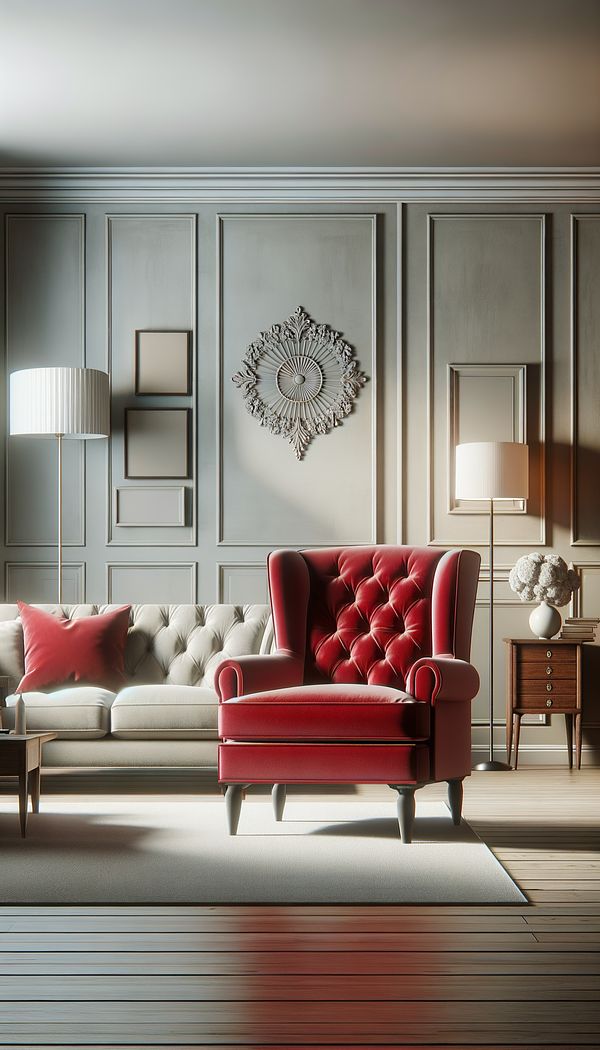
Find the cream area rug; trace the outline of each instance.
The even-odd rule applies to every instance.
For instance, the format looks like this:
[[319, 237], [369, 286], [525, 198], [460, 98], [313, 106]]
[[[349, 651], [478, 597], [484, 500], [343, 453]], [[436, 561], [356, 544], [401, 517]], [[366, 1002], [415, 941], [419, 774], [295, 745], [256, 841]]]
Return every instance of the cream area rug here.
[[401, 844], [393, 802], [288, 801], [283, 822], [276, 823], [268, 800], [244, 801], [237, 837], [227, 835], [223, 799], [130, 796], [118, 799], [95, 795], [73, 799], [42, 797], [40, 814], [29, 816], [26, 840], [20, 838], [14, 798], [0, 799], [0, 900], [4, 903], [70, 903], [327, 904], [361, 903], [398, 904], [519, 904], [527, 901], [511, 878], [466, 822], [455, 828], [444, 803], [418, 802], [413, 844]]

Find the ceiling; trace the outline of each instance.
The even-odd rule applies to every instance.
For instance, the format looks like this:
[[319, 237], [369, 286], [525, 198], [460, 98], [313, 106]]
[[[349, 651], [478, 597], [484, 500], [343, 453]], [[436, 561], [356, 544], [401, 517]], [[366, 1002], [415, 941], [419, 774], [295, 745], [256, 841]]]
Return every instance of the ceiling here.
[[173, 167], [371, 166], [410, 167], [600, 166], [600, 0], [7, 0], [0, 0], [0, 167]]

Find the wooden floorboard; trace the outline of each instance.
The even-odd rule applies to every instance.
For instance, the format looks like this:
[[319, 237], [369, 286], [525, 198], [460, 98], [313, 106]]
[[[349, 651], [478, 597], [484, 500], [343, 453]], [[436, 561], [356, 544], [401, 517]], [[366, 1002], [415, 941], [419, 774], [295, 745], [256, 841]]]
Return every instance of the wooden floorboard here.
[[[0, 1046], [4, 1048], [103, 1048], [259, 1050], [346, 1047], [361, 1050], [390, 1047], [484, 1050], [535, 1046], [564, 1050], [579, 1046], [600, 1048], [600, 770], [586, 769], [577, 774], [557, 768], [474, 775], [465, 786], [465, 816], [527, 895], [530, 904], [520, 906], [231, 906], [13, 906], [0, 908]], [[388, 797], [380, 788], [363, 788], [349, 798]], [[423, 791], [432, 800], [443, 796], [438, 786]]]

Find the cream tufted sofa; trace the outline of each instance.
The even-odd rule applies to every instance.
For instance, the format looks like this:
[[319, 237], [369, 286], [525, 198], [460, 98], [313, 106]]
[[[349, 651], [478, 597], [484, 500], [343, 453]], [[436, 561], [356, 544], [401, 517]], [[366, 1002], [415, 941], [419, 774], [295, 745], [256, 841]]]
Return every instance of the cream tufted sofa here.
[[[44, 765], [58, 767], [100, 767], [155, 766], [217, 768], [217, 699], [214, 687], [214, 672], [222, 659], [272, 650], [272, 629], [268, 605], [214, 605], [133, 605], [125, 656], [127, 683], [118, 694], [94, 686], [70, 686], [43, 693], [24, 694], [27, 711], [27, 729], [57, 731], [57, 739], [44, 745]], [[23, 672], [23, 635], [16, 605], [0, 605], [0, 684], [5, 705], [1, 711], [3, 728], [12, 728], [14, 721], [15, 688]], [[68, 606], [40, 605], [41, 609], [73, 619], [109, 611], [117, 606], [80, 604]]]

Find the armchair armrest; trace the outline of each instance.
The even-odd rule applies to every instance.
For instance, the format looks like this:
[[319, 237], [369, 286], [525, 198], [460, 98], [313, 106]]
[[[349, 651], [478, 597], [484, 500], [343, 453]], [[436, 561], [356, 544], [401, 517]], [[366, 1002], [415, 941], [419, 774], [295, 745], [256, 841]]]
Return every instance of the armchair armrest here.
[[303, 661], [292, 653], [278, 652], [270, 655], [248, 655], [224, 660], [218, 667], [215, 676], [215, 685], [220, 703], [236, 697], [265, 690], [290, 687], [303, 684]]
[[474, 699], [479, 689], [480, 680], [477, 670], [468, 662], [444, 655], [423, 658], [414, 663], [410, 670], [407, 683], [408, 690], [415, 699], [428, 702], [434, 706], [439, 701], [462, 701]]

